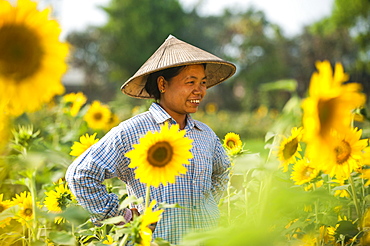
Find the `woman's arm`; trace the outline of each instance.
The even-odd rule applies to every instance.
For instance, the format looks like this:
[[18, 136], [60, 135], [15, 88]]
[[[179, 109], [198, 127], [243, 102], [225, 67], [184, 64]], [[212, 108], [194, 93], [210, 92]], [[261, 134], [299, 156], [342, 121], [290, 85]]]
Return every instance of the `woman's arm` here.
[[92, 221], [95, 223], [104, 219], [121, 215], [124, 216], [126, 221], [131, 219], [132, 213], [127, 209], [119, 211], [119, 201], [117, 195], [113, 193], [108, 193], [103, 181], [115, 177], [119, 177], [124, 180], [125, 169], [128, 169], [125, 156], [124, 158], [125, 147], [117, 129], [111, 131], [98, 142], [92, 146], [76, 159], [73, 162], [69, 167], [66, 174], [66, 179], [72, 192], [76, 197], [79, 204], [90, 212]]

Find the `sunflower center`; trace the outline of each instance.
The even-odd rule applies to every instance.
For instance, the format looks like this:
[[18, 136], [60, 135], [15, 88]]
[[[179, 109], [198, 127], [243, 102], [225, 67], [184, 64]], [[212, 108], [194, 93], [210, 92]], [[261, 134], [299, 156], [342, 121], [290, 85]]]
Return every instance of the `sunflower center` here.
[[318, 105], [318, 113], [320, 125], [320, 134], [323, 135], [327, 134], [329, 131], [331, 121], [333, 117], [332, 118], [333, 110], [333, 105], [335, 105], [335, 103], [334, 99], [329, 99], [331, 100], [319, 100]]
[[283, 156], [285, 160], [287, 160], [293, 156], [297, 150], [298, 146], [298, 142], [297, 138], [293, 138], [290, 142], [286, 143], [283, 150]]
[[31, 216], [33, 212], [31, 208], [26, 208], [23, 212], [24, 215], [27, 216]]
[[161, 167], [166, 166], [171, 160], [173, 155], [173, 151], [172, 147], [168, 142], [162, 141], [163, 142], [158, 142], [154, 145], [149, 148], [148, 153], [147, 160], [152, 166]]
[[35, 32], [26, 26], [22, 25], [5, 25], [0, 28], [0, 76], [11, 78], [18, 82], [31, 76], [39, 70], [43, 56], [43, 50], [39, 38]]
[[235, 141], [233, 140], [228, 140], [226, 145], [227, 145], [229, 149], [233, 149], [236, 145]]
[[350, 156], [351, 152], [351, 148], [348, 142], [342, 140], [340, 144], [337, 146], [336, 146], [334, 150], [336, 154], [337, 163], [340, 164], [342, 164], [347, 161]]
[[96, 121], [100, 121], [103, 117], [102, 113], [98, 112], [99, 113], [95, 113], [93, 117]]
[[66, 193], [62, 193], [57, 200], [58, 204], [58, 207], [62, 209], [63, 210], [65, 210], [68, 204], [70, 204], [72, 200], [71, 195], [71, 194]]
[[303, 173], [303, 177], [306, 178], [310, 178], [312, 173], [313, 173], [313, 168], [308, 167], [306, 168], [305, 169]]

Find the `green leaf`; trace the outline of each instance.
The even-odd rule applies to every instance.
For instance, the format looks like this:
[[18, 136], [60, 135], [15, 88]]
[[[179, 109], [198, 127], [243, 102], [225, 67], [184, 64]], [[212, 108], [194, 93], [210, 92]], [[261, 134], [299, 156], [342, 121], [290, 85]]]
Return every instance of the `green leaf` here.
[[158, 207], [161, 209], [164, 208], [185, 208], [183, 207], [178, 204], [168, 204], [164, 202], [162, 203], [158, 203]]
[[103, 224], [117, 224], [121, 222], [124, 222], [125, 220], [123, 216], [118, 216], [114, 217], [108, 218], [102, 221]]
[[20, 206], [16, 205], [11, 207], [7, 209], [6, 209], [0, 213], [0, 221], [1, 221], [10, 217], [14, 217], [18, 212], [19, 211], [19, 207]]
[[134, 196], [129, 196], [123, 200], [119, 207], [119, 209], [128, 208], [130, 204], [142, 204], [144, 200], [142, 199], [144, 198], [138, 198]]
[[53, 231], [49, 233], [49, 237], [53, 242], [57, 244], [68, 245], [75, 245], [75, 238], [74, 236], [70, 234], [65, 231]]
[[93, 236], [96, 234], [91, 230], [81, 230], [83, 231], [79, 231], [78, 234], [78, 235], [83, 236]]
[[280, 80], [268, 83], [265, 83], [260, 86], [260, 89], [263, 91], [269, 91], [280, 90], [284, 90], [292, 92], [296, 91], [297, 85], [297, 81], [294, 79], [286, 79], [284, 80]]
[[341, 185], [343, 186], [338, 186], [333, 188], [332, 190], [334, 191], [339, 190], [348, 190], [349, 185]]
[[75, 224], [78, 225], [82, 224], [84, 222], [89, 219], [90, 215], [87, 211], [80, 206], [76, 205], [77, 206], [70, 206], [62, 213], [60, 215], [70, 222]]
[[271, 139], [275, 137], [276, 134], [273, 132], [267, 132], [265, 136], [265, 142], [267, 142]]
[[153, 246], [171, 246], [171, 244], [167, 241], [161, 238], [154, 238], [156, 239], [152, 242]]

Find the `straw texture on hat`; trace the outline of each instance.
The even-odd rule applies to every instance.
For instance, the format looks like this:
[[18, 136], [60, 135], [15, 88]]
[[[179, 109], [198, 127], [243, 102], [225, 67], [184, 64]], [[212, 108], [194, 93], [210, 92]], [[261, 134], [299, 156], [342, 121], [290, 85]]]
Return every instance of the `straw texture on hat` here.
[[154, 98], [145, 90], [145, 86], [149, 74], [169, 68], [179, 66], [206, 63], [207, 88], [209, 88], [224, 81], [235, 73], [236, 69], [235, 65], [220, 58], [201, 49], [180, 40], [171, 35], [166, 40], [145, 63], [140, 68], [135, 74], [122, 85], [121, 90], [124, 93], [132, 97], [139, 98]]

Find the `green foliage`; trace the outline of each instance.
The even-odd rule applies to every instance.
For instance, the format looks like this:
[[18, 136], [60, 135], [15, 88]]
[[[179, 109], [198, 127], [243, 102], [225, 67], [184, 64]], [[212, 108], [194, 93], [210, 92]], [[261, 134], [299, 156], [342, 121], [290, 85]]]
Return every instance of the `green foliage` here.
[[339, 0], [335, 0], [331, 16], [328, 17], [312, 25], [311, 30], [316, 40], [314, 40], [318, 47], [322, 46], [321, 51], [322, 54], [326, 54], [327, 58], [334, 62], [341, 62], [345, 65], [347, 73], [351, 74], [351, 80], [364, 84], [364, 91], [369, 95], [370, 92], [369, 81], [370, 68], [369, 63], [370, 59], [368, 54], [370, 49], [369, 43], [368, 41], [370, 37], [369, 25], [370, 17], [370, 3], [366, 0], [355, 0], [351, 1]]
[[296, 37], [285, 37], [280, 27], [269, 20], [262, 11], [253, 8], [243, 9], [229, 9], [217, 16], [200, 16], [195, 8], [188, 12], [184, 10], [178, 0], [155, 1], [145, 0], [138, 4], [134, 1], [120, 1], [114, 0], [102, 8], [108, 15], [108, 23], [101, 27], [90, 27], [85, 32], [69, 34], [68, 40], [74, 45], [72, 64], [83, 67], [86, 77], [86, 85], [84, 89], [91, 98], [100, 98], [104, 101], [118, 100], [123, 105], [143, 105], [139, 100], [120, 95], [119, 87], [135, 73], [138, 69], [170, 34], [237, 64], [237, 72], [235, 76], [209, 91], [206, 102], [217, 101], [220, 109], [229, 110], [238, 112], [255, 110], [261, 105], [280, 110], [291, 96], [288, 92], [278, 91], [263, 92], [261, 85], [278, 80], [297, 80], [297, 96], [304, 96], [316, 61], [327, 59], [333, 63], [341, 62], [353, 80], [362, 83], [366, 93], [370, 93], [369, 81], [368, 42], [369, 5], [367, 0], [344, 1], [336, 0], [332, 15], [308, 26]]
[[111, 80], [121, 82], [126, 78], [131, 77], [136, 71], [170, 34], [176, 35], [184, 25], [183, 17], [184, 13], [178, 1], [174, 0], [157, 1], [145, 0], [140, 1], [140, 4], [133, 0], [122, 1], [116, 0], [112, 0], [108, 6], [103, 8], [109, 16], [109, 20], [106, 26], [102, 28], [103, 34], [107, 40], [106, 47], [103, 49], [105, 57], [112, 67]]

